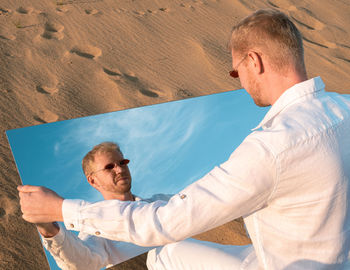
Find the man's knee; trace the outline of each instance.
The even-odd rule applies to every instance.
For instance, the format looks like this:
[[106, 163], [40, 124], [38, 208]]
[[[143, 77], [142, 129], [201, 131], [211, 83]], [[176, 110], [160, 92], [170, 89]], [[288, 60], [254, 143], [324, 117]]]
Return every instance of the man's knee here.
[[181, 270], [224, 269], [239, 269], [245, 257], [252, 251], [252, 247], [246, 246], [228, 246], [210, 242], [196, 240], [191, 238], [182, 241], [165, 245], [166, 246], [159, 247], [149, 251], [147, 259], [147, 267], [151, 270], [177, 270], [181, 269]]
[[176, 259], [177, 261], [176, 255], [176, 251], [174, 255], [172, 251], [178, 246], [182, 242], [177, 242], [169, 244], [159, 247], [153, 249], [148, 252], [147, 259], [146, 263], [149, 270], [154, 270], [171, 269], [171, 263], [172, 265]]

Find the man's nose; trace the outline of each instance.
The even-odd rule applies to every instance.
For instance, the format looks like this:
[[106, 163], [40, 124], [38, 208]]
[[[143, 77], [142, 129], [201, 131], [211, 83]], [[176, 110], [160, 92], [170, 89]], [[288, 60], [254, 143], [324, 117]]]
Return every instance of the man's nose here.
[[116, 173], [121, 173], [123, 170], [122, 166], [118, 164], [117, 163], [113, 169]]

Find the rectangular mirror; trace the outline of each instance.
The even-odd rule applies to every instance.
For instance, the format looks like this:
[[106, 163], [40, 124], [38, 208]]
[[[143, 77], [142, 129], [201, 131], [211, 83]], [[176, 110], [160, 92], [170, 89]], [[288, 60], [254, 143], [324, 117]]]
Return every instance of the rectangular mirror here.
[[[248, 94], [242, 90], [236, 90], [222, 93], [120, 111], [12, 130], [7, 130], [7, 135], [18, 170], [23, 184], [45, 186], [55, 191], [62, 197], [72, 199], [80, 198], [89, 201], [99, 201], [104, 199], [101, 194], [89, 184], [82, 170], [81, 163], [83, 157], [96, 145], [104, 141], [118, 142], [125, 158], [130, 160], [129, 167], [132, 178], [132, 193], [142, 198], [148, 198], [158, 193], [173, 194], [179, 192], [185, 187], [203, 176], [216, 166], [227, 160], [231, 154], [242, 141], [261, 121], [267, 110], [256, 106]], [[59, 269], [49, 252], [45, 250], [51, 269]]]

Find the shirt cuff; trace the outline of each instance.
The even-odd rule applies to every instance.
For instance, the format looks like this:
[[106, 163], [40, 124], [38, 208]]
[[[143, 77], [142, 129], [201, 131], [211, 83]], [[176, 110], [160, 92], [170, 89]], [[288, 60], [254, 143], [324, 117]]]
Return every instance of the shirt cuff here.
[[80, 221], [80, 207], [86, 204], [86, 202], [82, 200], [75, 199], [73, 200], [69, 199], [65, 199], [63, 202], [62, 207], [62, 211], [63, 221], [65, 225], [65, 227], [69, 230], [74, 230], [79, 231], [81, 226]]
[[47, 249], [52, 249], [60, 247], [63, 243], [65, 239], [65, 233], [66, 235], [65, 229], [63, 226], [58, 223], [59, 229], [59, 231], [55, 236], [51, 237], [45, 237], [41, 235], [43, 242], [44, 247]]

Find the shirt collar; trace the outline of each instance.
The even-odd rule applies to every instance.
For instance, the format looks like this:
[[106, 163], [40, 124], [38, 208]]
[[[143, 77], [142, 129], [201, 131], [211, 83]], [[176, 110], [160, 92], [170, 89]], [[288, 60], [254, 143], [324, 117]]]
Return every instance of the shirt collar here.
[[313, 78], [303, 82], [296, 84], [285, 91], [277, 100], [272, 106], [258, 126], [251, 131], [254, 131], [264, 126], [271, 120], [276, 116], [285, 108], [291, 104], [296, 100], [306, 95], [317, 92], [323, 90], [325, 86], [320, 76]]

